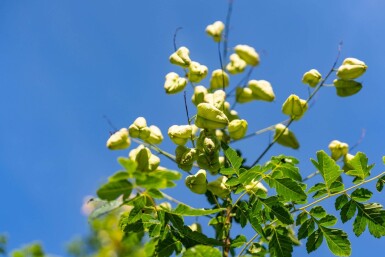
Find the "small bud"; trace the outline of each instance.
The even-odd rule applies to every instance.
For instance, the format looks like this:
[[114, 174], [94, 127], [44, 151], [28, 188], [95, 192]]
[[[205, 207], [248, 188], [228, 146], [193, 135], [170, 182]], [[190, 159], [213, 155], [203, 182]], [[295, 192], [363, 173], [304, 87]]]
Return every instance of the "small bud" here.
[[184, 146], [178, 146], [175, 151], [176, 158], [175, 160], [178, 165], [178, 167], [185, 171], [190, 171], [192, 168], [193, 164], [197, 157], [197, 152], [196, 150], [192, 148], [188, 148]]
[[305, 84], [307, 84], [311, 87], [314, 87], [321, 81], [322, 77], [320, 73], [315, 69], [311, 69], [311, 70], [305, 73], [302, 78], [302, 82]]
[[226, 93], [222, 90], [218, 90], [213, 93], [209, 93], [205, 95], [204, 102], [211, 104], [218, 109], [223, 109], [223, 105], [225, 101], [226, 97]]
[[[275, 139], [276, 141], [276, 142], [284, 146], [289, 147], [294, 149], [298, 149], [299, 148], [299, 144], [293, 132], [290, 131], [285, 125], [281, 124], [277, 124], [275, 127], [274, 141]], [[278, 137], [279, 135], [279, 139]]]
[[189, 56], [189, 49], [185, 47], [180, 47], [177, 51], [170, 56], [169, 59], [172, 64], [175, 64], [184, 68], [186, 68], [190, 66], [191, 60]]
[[245, 69], [247, 65], [247, 63], [236, 54], [234, 53], [235, 54], [231, 54], [229, 58], [230, 58], [230, 62], [231, 63], [227, 64], [226, 69], [229, 73], [234, 75], [235, 74], [242, 73]]
[[139, 138], [143, 140], [147, 139], [150, 136], [151, 132], [147, 125], [145, 118], [141, 117], [138, 117], [134, 122], [134, 123], [129, 126], [129, 133], [131, 137], [135, 138]]
[[271, 102], [275, 99], [275, 95], [273, 89], [271, 85], [268, 81], [264, 80], [250, 80], [248, 83], [248, 87], [252, 90], [252, 94], [255, 100], [260, 100]]
[[179, 92], [183, 91], [187, 84], [187, 80], [184, 78], [180, 78], [178, 74], [174, 72], [171, 72], [167, 74], [165, 78], [165, 82], [164, 87], [167, 94], [175, 94]]
[[236, 90], [236, 101], [239, 103], [246, 103], [255, 100], [253, 93], [251, 89], [247, 87], [241, 88], [243, 87], [237, 87]]
[[157, 126], [153, 125], [152, 125], [148, 128], [150, 129], [150, 133], [149, 137], [145, 139], [145, 141], [151, 144], [160, 144], [163, 140], [163, 136], [160, 129]]
[[176, 144], [181, 146], [186, 144], [187, 142], [191, 137], [192, 133], [192, 129], [190, 125], [184, 125], [180, 126], [176, 125], [172, 125], [168, 130], [168, 134], [171, 140]]
[[212, 155], [208, 155], [208, 154], [203, 152], [199, 153], [197, 160], [197, 163], [200, 168], [203, 169], [210, 171], [211, 174], [217, 174], [221, 166], [219, 160], [219, 155], [218, 150], [216, 153], [215, 151]]
[[188, 79], [192, 82], [199, 82], [206, 77], [208, 72], [208, 68], [204, 65], [201, 65], [200, 63], [192, 61], [189, 66]]
[[207, 184], [206, 175], [206, 171], [202, 169], [201, 169], [194, 175], [190, 175], [186, 177], [185, 182], [186, 186], [193, 192], [197, 194], [205, 194], [207, 190]]
[[129, 147], [131, 143], [130, 139], [128, 135], [129, 134], [127, 129], [125, 128], [123, 128], [111, 135], [107, 141], [106, 146], [111, 150], [121, 150], [125, 149]]
[[295, 120], [299, 120], [304, 114], [308, 108], [308, 106], [306, 100], [300, 99], [297, 95], [291, 94], [284, 103], [282, 107], [282, 112], [290, 117]]
[[225, 26], [222, 21], [217, 21], [212, 24], [207, 26], [206, 28], [206, 32], [209, 36], [213, 37], [214, 41], [216, 42], [220, 42], [222, 37], [222, 33], [225, 27]]
[[245, 186], [245, 188], [246, 192], [250, 195], [253, 194], [265, 196], [268, 191], [264, 185], [257, 180], [253, 179], [249, 184]]
[[346, 58], [343, 63], [338, 69], [337, 72], [337, 76], [342, 79], [348, 80], [357, 78], [364, 74], [367, 68], [367, 66], [364, 62], [359, 60], [355, 58]]
[[136, 169], [139, 171], [152, 171], [156, 170], [160, 163], [160, 158], [155, 155], [153, 155], [149, 149], [143, 145], [139, 145], [137, 148], [130, 151], [129, 156], [130, 159], [136, 161], [138, 165]]
[[206, 130], [202, 130], [197, 140], [197, 148], [200, 151], [207, 153], [209, 155], [211, 155], [218, 151], [220, 146], [220, 142], [214, 134], [210, 131]]
[[254, 48], [247, 45], [237, 45], [234, 49], [235, 51], [239, 56], [242, 59], [248, 64], [252, 66], [255, 66], [259, 64], [259, 62], [260, 62], [258, 53], [256, 52]]
[[227, 117], [229, 120], [230, 121], [237, 119], [239, 119], [238, 113], [234, 110], [231, 110], [230, 107], [231, 107], [229, 102], [225, 102], [224, 105], [224, 113]]
[[341, 97], [345, 97], [353, 95], [359, 92], [362, 88], [362, 84], [353, 80], [346, 80], [340, 79], [336, 79], [333, 81], [334, 87], [335, 85], [337, 95]]
[[217, 89], [222, 89], [228, 86], [229, 84], [229, 77], [227, 73], [221, 69], [218, 69], [213, 71], [210, 80], [210, 88], [214, 90]]
[[213, 193], [213, 194], [222, 198], [225, 198], [229, 196], [230, 192], [231, 192], [229, 187], [226, 185], [227, 177], [223, 176], [219, 176], [218, 179], [207, 184], [207, 189]]
[[199, 104], [203, 102], [204, 102], [205, 95], [208, 93], [206, 88], [204, 86], [200, 85], [194, 88], [194, 93], [192, 97], [192, 100], [193, 104], [197, 106]]
[[247, 131], [248, 125], [247, 121], [242, 119], [235, 119], [229, 123], [228, 130], [231, 138], [236, 140], [244, 137]]
[[225, 128], [229, 122], [225, 114], [214, 106], [210, 104], [206, 103], [202, 103], [197, 106], [197, 114], [195, 122], [195, 125], [200, 128], [213, 129], [221, 128]]
[[333, 140], [328, 146], [331, 152], [331, 155], [332, 159], [337, 161], [339, 159], [347, 154], [349, 150], [349, 148], [348, 144], [341, 142], [337, 140]]

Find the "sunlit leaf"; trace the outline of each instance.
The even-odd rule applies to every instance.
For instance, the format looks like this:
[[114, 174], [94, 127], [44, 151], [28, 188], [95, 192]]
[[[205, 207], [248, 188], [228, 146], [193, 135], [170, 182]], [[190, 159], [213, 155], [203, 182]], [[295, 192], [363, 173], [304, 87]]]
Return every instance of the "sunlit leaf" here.
[[222, 142], [222, 148], [224, 152], [226, 157], [229, 161], [231, 164], [231, 165], [236, 171], [241, 167], [243, 159], [242, 157], [238, 156], [237, 152], [226, 144]]
[[183, 253], [182, 257], [221, 257], [222, 255], [220, 251], [216, 248], [208, 246], [202, 245], [197, 245], [188, 249]]
[[344, 231], [337, 229], [328, 228], [323, 226], [319, 226], [320, 231], [321, 230], [329, 248], [332, 253], [337, 256], [350, 256], [351, 254], [351, 245], [347, 235]]
[[172, 210], [166, 209], [167, 208], [162, 209], [167, 213], [178, 215], [189, 216], [201, 216], [213, 214], [221, 211], [225, 210], [224, 208], [212, 209], [196, 209], [184, 204], [178, 204], [176, 208]]
[[362, 202], [368, 201], [371, 197], [373, 193], [367, 189], [363, 188], [359, 188], [352, 192], [351, 197], [351, 198], [355, 200], [355, 201]]
[[278, 195], [282, 196], [285, 199], [289, 201], [303, 202], [306, 201], [307, 196], [306, 194], [298, 182], [290, 178], [283, 178], [279, 179], [279, 178], [275, 179], [271, 178], [273, 179], [266, 179], [269, 184], [269, 185], [276, 188]]
[[327, 214], [325, 210], [322, 206], [315, 206], [317, 207], [313, 207], [310, 211], [310, 215], [316, 218], [322, 218], [326, 216]]
[[125, 180], [118, 180], [120, 181], [116, 181], [108, 182], [100, 187], [97, 191], [97, 194], [100, 199], [107, 200], [109, 201], [114, 200], [120, 196], [121, 195], [125, 196], [123, 197], [128, 197], [131, 193], [133, 187], [131, 183], [129, 181]]
[[356, 182], [360, 182], [370, 175], [371, 170], [374, 166], [374, 164], [368, 166], [368, 159], [364, 153], [360, 152], [358, 152], [354, 157], [353, 159], [348, 162], [348, 166], [349, 164], [353, 169], [350, 170], [345, 173], [348, 175], [354, 176], [358, 179], [354, 181]]
[[336, 181], [339, 177], [342, 172], [340, 168], [332, 158], [327, 154], [323, 151], [322, 150], [317, 152], [317, 161], [316, 161], [312, 159], [311, 160], [313, 164], [320, 172], [325, 182], [326, 187], [330, 190], [332, 183]]
[[308, 253], [312, 252], [319, 248], [319, 247], [322, 243], [323, 239], [323, 235], [320, 229], [317, 230], [310, 234], [310, 236], [309, 236], [306, 244], [306, 248]]
[[298, 239], [300, 240], [310, 236], [313, 232], [315, 228], [315, 223], [313, 219], [309, 219], [304, 222], [303, 223], [300, 227], [298, 231]]
[[269, 244], [270, 257], [290, 257], [293, 250], [293, 245], [292, 241], [288, 235], [288, 233], [287, 229], [280, 226], [279, 227], [275, 227], [271, 228], [271, 238]]

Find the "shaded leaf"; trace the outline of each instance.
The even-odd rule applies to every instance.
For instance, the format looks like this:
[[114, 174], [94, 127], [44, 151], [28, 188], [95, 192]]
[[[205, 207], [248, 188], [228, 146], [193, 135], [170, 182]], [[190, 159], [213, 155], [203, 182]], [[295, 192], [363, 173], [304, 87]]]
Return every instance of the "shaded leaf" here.
[[351, 198], [355, 200], [355, 201], [362, 202], [368, 201], [371, 197], [373, 193], [367, 189], [363, 188], [359, 188], [352, 192], [351, 197]]
[[347, 202], [341, 209], [340, 215], [341, 217], [341, 221], [344, 223], [352, 218], [356, 212], [356, 206], [355, 202], [351, 200], [352, 201]]
[[97, 190], [97, 194], [99, 198], [105, 200], [110, 200], [108, 201], [114, 200], [120, 196], [121, 195], [122, 195], [126, 198], [130, 195], [133, 187], [131, 183], [127, 180], [121, 180], [119, 181], [107, 182], [107, 183], [103, 185]]
[[358, 211], [356, 219], [358, 218], [358, 221], [354, 223], [353, 230], [358, 237], [366, 229], [363, 227], [365, 223], [368, 225], [369, 231], [373, 236], [378, 238], [385, 235], [385, 211], [380, 204], [376, 203], [372, 203], [366, 204], [356, 203]]
[[293, 250], [293, 245], [292, 241], [288, 235], [288, 233], [287, 229], [280, 226], [276, 227], [271, 228], [271, 238], [269, 244], [270, 257], [290, 257]]
[[232, 248], [236, 248], [242, 246], [247, 242], [247, 238], [243, 235], [238, 235], [236, 238], [231, 241], [231, 246]]
[[351, 254], [351, 245], [347, 235], [344, 231], [337, 229], [328, 228], [323, 226], [319, 226], [320, 231], [321, 230], [329, 248], [332, 253], [337, 256], [350, 256]]
[[326, 185], [323, 183], [318, 183], [316, 184], [310, 188], [307, 192], [309, 193], [316, 192], [320, 190], [326, 189]]
[[339, 181], [336, 181], [332, 183], [330, 189], [330, 193], [332, 194], [340, 192], [344, 190], [344, 185], [343, 183]]
[[164, 198], [162, 192], [160, 190], [153, 188], [150, 189], [146, 191], [151, 197], [158, 199], [162, 199]]
[[305, 238], [312, 234], [315, 228], [315, 223], [313, 219], [308, 219], [301, 225], [298, 231], [298, 239], [300, 240]]
[[184, 204], [178, 204], [176, 208], [174, 210], [170, 210], [165, 208], [162, 210], [165, 211], [167, 213], [178, 215], [189, 216], [201, 216], [213, 214], [221, 211], [225, 210], [225, 208], [211, 209], [196, 209]]
[[378, 192], [381, 192], [383, 189], [385, 182], [385, 175], [381, 177], [380, 177], [377, 182], [376, 184], [376, 188]]
[[328, 214], [327, 215], [319, 220], [318, 223], [319, 224], [326, 227], [334, 226], [337, 222], [337, 218], [335, 216]]
[[265, 208], [268, 208], [271, 213], [280, 221], [285, 224], [289, 225], [294, 223], [293, 217], [290, 213], [284, 206], [281, 202], [279, 202], [277, 197], [274, 196], [266, 199], [262, 199], [261, 197], [260, 201], [264, 204]]
[[310, 211], [310, 215], [311, 215], [316, 218], [322, 218], [326, 216], [327, 214], [325, 210], [322, 206], [315, 206], [317, 207], [313, 207]]
[[296, 220], [296, 224], [297, 226], [302, 224], [308, 219], [308, 215], [307, 212], [304, 211], [302, 212], [297, 216]]
[[134, 172], [136, 170], [137, 166], [137, 162], [128, 158], [120, 157], [118, 159], [119, 164], [123, 167], [125, 168], [126, 172], [130, 174]]
[[319, 248], [319, 247], [322, 243], [323, 239], [323, 235], [320, 229], [319, 229], [315, 231], [308, 237], [308, 239], [306, 245], [307, 252], [309, 253], [314, 251]]
[[349, 201], [347, 195], [343, 194], [336, 198], [335, 205], [336, 210], [339, 210]]
[[121, 180], [125, 180], [129, 178], [130, 178], [130, 174], [128, 172], [124, 171], [119, 171], [117, 172], [108, 178], [109, 181], [112, 182]]

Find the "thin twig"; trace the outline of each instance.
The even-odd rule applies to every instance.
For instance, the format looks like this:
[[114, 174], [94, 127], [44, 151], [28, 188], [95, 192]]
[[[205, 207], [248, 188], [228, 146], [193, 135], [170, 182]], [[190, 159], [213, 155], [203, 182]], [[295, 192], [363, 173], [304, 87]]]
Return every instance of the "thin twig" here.
[[361, 143], [365, 137], [366, 134], [366, 130], [364, 129], [362, 129], [361, 135], [359, 139], [350, 149], [350, 151], [357, 147], [357, 146], [361, 144]]
[[229, 0], [227, 13], [226, 18], [225, 29], [224, 40], [223, 49], [224, 47], [223, 54], [223, 60], [226, 60], [227, 56], [228, 49], [227, 49], [229, 34], [229, 30], [231, 17], [232, 13], [233, 5], [233, 0]]
[[[185, 108], [187, 119], [188, 125], [191, 125], [190, 120], [188, 108], [187, 103], [186, 95], [186, 91], [184, 91], [184, 102]], [[193, 135], [191, 135], [190, 138], [191, 141], [194, 148], [195, 148], [195, 143], [193, 137]]]
[[218, 42], [218, 53], [220, 65], [222, 73], [222, 88], [225, 93], [225, 84], [224, 69], [222, 59], [220, 46], [220, 42]]
[[174, 33], [173, 40], [174, 51], [178, 51], [177, 50], [176, 38], [179, 30], [184, 29], [182, 27], [178, 27], [175, 31]]

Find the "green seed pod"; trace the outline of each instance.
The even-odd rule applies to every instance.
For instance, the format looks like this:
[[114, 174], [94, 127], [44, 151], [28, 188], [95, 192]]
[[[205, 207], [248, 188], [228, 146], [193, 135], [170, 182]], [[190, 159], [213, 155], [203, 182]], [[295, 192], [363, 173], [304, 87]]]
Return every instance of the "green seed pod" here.
[[229, 84], [229, 76], [225, 71], [221, 69], [218, 69], [213, 71], [210, 80], [210, 89], [214, 90], [217, 89], [222, 89], [228, 86]]
[[364, 74], [367, 68], [367, 66], [364, 62], [359, 60], [355, 58], [346, 58], [343, 63], [338, 69], [337, 72], [337, 76], [342, 79], [347, 80], [355, 79], [359, 77]]
[[129, 133], [131, 137], [135, 138], [139, 138], [143, 140], [147, 139], [150, 136], [151, 132], [150, 128], [147, 127], [147, 124], [145, 118], [141, 117], [138, 117], [134, 122], [134, 123], [129, 126]]
[[206, 171], [202, 169], [201, 169], [194, 175], [190, 175], [186, 177], [185, 182], [186, 186], [193, 192], [197, 194], [205, 194], [207, 190], [207, 186]]
[[256, 52], [254, 48], [247, 45], [237, 45], [234, 49], [236, 53], [237, 54], [238, 54], [241, 59], [242, 59], [248, 64], [252, 66], [255, 66], [259, 64], [259, 62], [260, 62], [258, 53]]
[[197, 149], [202, 152], [206, 153], [209, 155], [211, 155], [218, 151], [220, 146], [220, 142], [217, 138], [214, 133], [208, 130], [202, 130], [197, 140]]
[[249, 184], [245, 186], [245, 188], [246, 192], [250, 195], [252, 194], [256, 195], [260, 195], [262, 196], [266, 195], [268, 191], [264, 185], [256, 180], [252, 180]]
[[123, 128], [111, 135], [107, 141], [106, 146], [111, 150], [121, 150], [125, 149], [129, 147], [131, 143], [130, 139], [128, 135], [129, 135], [127, 128]]
[[[274, 141], [275, 139], [276, 141], [276, 142], [284, 146], [289, 147], [294, 149], [298, 149], [300, 145], [299, 144], [293, 132], [292, 132], [287, 128], [286, 130], [286, 126], [282, 124], [277, 124], [275, 127]], [[279, 134], [281, 136], [278, 138]], [[282, 133], [283, 131], [283, 135]]]
[[215, 132], [215, 134], [218, 140], [227, 143], [230, 141], [230, 137], [229, 136], [224, 130], [216, 129]]
[[162, 209], [171, 210], [172, 208], [171, 204], [168, 202], [163, 202], [159, 204], [159, 207]]
[[225, 102], [224, 105], [224, 113], [227, 117], [229, 121], [236, 120], [234, 119], [239, 119], [238, 113], [234, 110], [231, 110], [230, 108], [230, 104], [229, 102]]
[[197, 106], [197, 114], [195, 122], [195, 125], [200, 128], [213, 129], [221, 128], [225, 128], [229, 122], [225, 114], [214, 106], [210, 104], [206, 103], [202, 103]]
[[139, 145], [137, 148], [130, 151], [129, 156], [130, 159], [136, 161], [138, 165], [137, 166], [137, 170], [140, 171], [152, 171], [156, 170], [160, 163], [160, 159], [156, 156], [151, 153], [150, 149], [149, 149], [143, 145]]
[[229, 58], [230, 58], [230, 62], [227, 64], [226, 69], [229, 73], [234, 75], [235, 74], [242, 73], [245, 69], [247, 65], [248, 64], [235, 53], [233, 54], [231, 54]]
[[271, 102], [272, 101], [275, 99], [275, 95], [273, 89], [271, 85], [268, 81], [264, 80], [250, 80], [248, 83], [248, 87], [252, 90], [252, 94], [254, 99], [259, 100]]
[[178, 74], [174, 72], [171, 72], [167, 74], [165, 78], [165, 82], [164, 87], [167, 94], [175, 94], [180, 92], [183, 91], [187, 84], [187, 80], [184, 78], [179, 77], [179, 75]]
[[222, 37], [222, 33], [225, 27], [225, 26], [222, 21], [217, 21], [212, 24], [207, 26], [206, 29], [206, 33], [213, 38], [215, 42], [220, 42]]
[[304, 114], [308, 108], [308, 106], [306, 100], [300, 99], [297, 95], [291, 94], [284, 103], [282, 107], [282, 112], [290, 117], [295, 120], [299, 120]]
[[189, 227], [192, 231], [196, 231], [197, 232], [202, 233], [202, 228], [200, 224], [198, 223], [194, 223], [189, 226]]
[[197, 151], [194, 149], [193, 148], [191, 149], [184, 146], [178, 146], [175, 151], [176, 158], [175, 160], [178, 165], [178, 167], [185, 171], [190, 171], [192, 168], [193, 164], [197, 157]]
[[315, 69], [311, 69], [303, 75], [302, 80], [302, 81], [304, 84], [308, 84], [310, 87], [314, 87], [321, 81], [322, 77], [320, 73]]
[[218, 179], [207, 184], [207, 190], [211, 191], [213, 194], [222, 198], [227, 198], [231, 192], [230, 188], [226, 185], [227, 177], [223, 176], [219, 176]]
[[192, 133], [192, 129], [190, 125], [184, 125], [180, 126], [176, 125], [172, 125], [168, 130], [168, 134], [170, 138], [175, 144], [180, 145], [185, 145], [187, 142], [191, 137]]
[[336, 79], [333, 81], [334, 87], [335, 85], [337, 95], [341, 97], [345, 97], [353, 95], [359, 92], [362, 88], [362, 84], [358, 82], [351, 80]]
[[247, 121], [243, 119], [235, 119], [229, 123], [228, 129], [230, 137], [235, 140], [240, 139], [244, 137], [247, 131], [248, 125]]
[[225, 101], [226, 97], [226, 93], [222, 90], [218, 90], [213, 93], [209, 93], [205, 95], [204, 102], [211, 104], [218, 109], [223, 109], [223, 105]]
[[251, 89], [247, 87], [237, 87], [236, 90], [236, 101], [239, 103], [246, 103], [255, 100], [255, 98]]
[[210, 173], [214, 175], [217, 174], [221, 166], [219, 160], [219, 153], [217, 152], [215, 152], [211, 155], [206, 154], [208, 153], [200, 152], [198, 156], [197, 161], [198, 166], [202, 169], [208, 170]]
[[350, 170], [355, 169], [351, 166], [350, 162], [355, 156], [351, 154], [348, 153], [344, 155], [343, 160], [344, 164], [343, 168], [344, 172], [346, 172]]
[[205, 65], [201, 65], [200, 63], [192, 61], [189, 66], [188, 78], [191, 82], [199, 82], [206, 77], [208, 73], [208, 69]]
[[203, 102], [204, 102], [205, 96], [208, 93], [206, 88], [204, 86], [200, 85], [199, 85], [194, 88], [194, 93], [192, 97], [192, 100], [193, 104], [197, 106], [199, 104]]
[[175, 64], [184, 68], [186, 68], [190, 66], [191, 60], [189, 56], [189, 49], [185, 47], [182, 46], [174, 53], [169, 57], [170, 62], [173, 64]]
[[160, 144], [163, 140], [163, 136], [160, 129], [156, 126], [155, 125], [151, 125], [149, 128], [151, 133], [150, 134], [149, 136], [145, 141], [151, 144]]
[[334, 141], [331, 141], [328, 147], [331, 152], [331, 156], [333, 160], [339, 160], [339, 159], [347, 154], [348, 154], [349, 148], [348, 144], [341, 142], [337, 140], [332, 140]]

